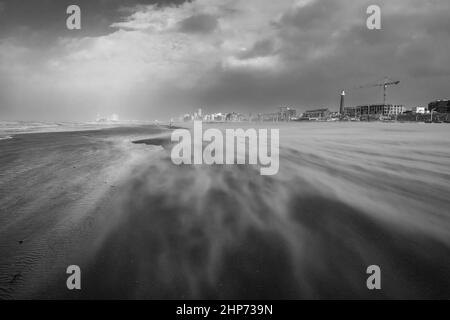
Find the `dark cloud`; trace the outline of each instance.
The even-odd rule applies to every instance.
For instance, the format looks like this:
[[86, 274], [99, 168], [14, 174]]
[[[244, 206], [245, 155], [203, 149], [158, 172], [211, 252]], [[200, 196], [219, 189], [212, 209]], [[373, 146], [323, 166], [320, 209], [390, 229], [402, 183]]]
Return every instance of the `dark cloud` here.
[[185, 19], [180, 22], [178, 27], [180, 31], [190, 33], [209, 33], [214, 31], [218, 25], [218, 22], [216, 17], [212, 15], [204, 14], [198, 14], [189, 17]]
[[341, 9], [339, 1], [322, 0], [320, 1], [314, 1], [309, 3], [304, 6], [294, 10], [286, 12], [282, 17], [280, 23], [286, 26], [293, 26], [305, 31], [312, 28], [315, 28], [321, 25], [330, 21], [330, 17], [335, 16], [337, 10]]
[[[442, 12], [437, 9], [438, 4], [448, 14], [448, 4], [441, 1], [435, 1], [435, 12], [420, 12], [421, 5], [416, 0], [404, 5], [404, 10], [390, 11], [385, 8], [382, 18], [383, 26], [382, 30], [368, 30], [365, 25], [365, 10], [370, 3], [366, 2], [349, 6], [347, 1], [324, 1], [312, 1], [307, 6], [286, 12], [274, 25], [278, 32], [276, 37], [281, 44], [277, 52], [285, 66], [281, 73], [272, 74], [253, 70], [244, 70], [239, 73], [224, 71], [218, 75], [218, 81], [209, 81], [210, 87], [204, 91], [206, 101], [213, 104], [216, 96], [236, 106], [241, 105], [246, 106], [248, 110], [270, 110], [279, 105], [291, 105], [303, 110], [312, 107], [326, 106], [337, 109], [340, 90], [348, 88], [350, 92], [347, 99], [349, 104], [370, 103], [379, 103], [382, 98], [381, 91], [376, 89], [350, 90], [358, 85], [380, 81], [386, 76], [403, 81], [400, 86], [388, 91], [389, 102], [410, 106], [424, 105], [433, 99], [448, 95], [448, 91], [443, 90], [443, 80], [449, 76], [450, 64], [450, 44], [446, 26], [448, 20], [442, 19]], [[256, 48], [266, 48], [268, 53], [270, 47], [267, 43], [249, 50], [248, 57], [259, 56], [252, 51]], [[419, 78], [433, 79], [431, 83], [426, 84]], [[430, 31], [435, 37], [430, 38]], [[245, 52], [241, 57], [247, 57]]]
[[[328, 107], [337, 110], [341, 89], [348, 89], [346, 101], [349, 105], [382, 102], [382, 91], [378, 88], [351, 90], [359, 85], [381, 81], [385, 76], [401, 81], [400, 86], [388, 89], [388, 102], [411, 106], [423, 105], [434, 99], [449, 96], [450, 58], [450, 32], [449, 24], [450, 2], [446, 0], [432, 0], [433, 5], [418, 0], [378, 1], [382, 11], [382, 31], [366, 29], [367, 6], [373, 4], [371, 0], [312, 0], [303, 5], [295, 5], [290, 1], [258, 1], [251, 7], [248, 0], [220, 1], [196, 0], [197, 5], [191, 7], [174, 2], [166, 2], [159, 6], [168, 10], [151, 9], [136, 5], [156, 3], [152, 1], [80, 1], [83, 11], [83, 31], [73, 34], [64, 29], [66, 1], [41, 1], [42, 8], [34, 4], [27, 8], [25, 0], [6, 1], [7, 20], [0, 21], [0, 38], [7, 39], [0, 56], [5, 62], [0, 64], [0, 83], [9, 85], [0, 87], [0, 102], [5, 106], [0, 111], [20, 110], [22, 104], [33, 103], [39, 109], [53, 110], [53, 114], [67, 114], [67, 110], [59, 109], [62, 101], [86, 112], [98, 105], [116, 105], [131, 118], [167, 118], [191, 111], [200, 106], [207, 111], [236, 111], [257, 113], [272, 111], [282, 105], [290, 105], [300, 111], [315, 107]], [[25, 98], [18, 93], [29, 73], [36, 77]], [[69, 92], [54, 92], [59, 79], [75, 83]], [[50, 71], [54, 65], [65, 72], [56, 79]], [[110, 28], [111, 24], [125, 21], [130, 28]], [[45, 39], [64, 38], [64, 45], [54, 45]], [[83, 81], [90, 83], [91, 78], [96, 80], [90, 91], [83, 86]], [[111, 82], [115, 91], [103, 83]], [[46, 87], [38, 88], [45, 81]]]
[[[161, 6], [179, 5], [187, 0], [75, 0], [43, 0], [39, 1], [19, 0], [3, 0], [4, 14], [0, 22], [0, 38], [9, 37], [16, 35], [26, 38], [28, 32], [38, 32], [41, 38], [49, 38], [53, 39], [59, 36], [75, 37], [80, 36], [97, 36], [107, 34], [112, 32], [110, 25], [115, 22], [121, 19], [124, 13], [120, 8], [129, 8], [141, 5], [148, 5], [155, 4]], [[80, 6], [82, 13], [82, 29], [76, 32], [67, 30], [66, 25], [67, 16], [66, 11], [67, 7], [73, 4]]]
[[250, 50], [243, 51], [242, 53], [238, 54], [238, 58], [243, 59], [247, 59], [261, 57], [268, 56], [273, 54], [275, 50], [275, 44], [273, 40], [271, 39], [262, 39], [264, 40], [257, 41]]

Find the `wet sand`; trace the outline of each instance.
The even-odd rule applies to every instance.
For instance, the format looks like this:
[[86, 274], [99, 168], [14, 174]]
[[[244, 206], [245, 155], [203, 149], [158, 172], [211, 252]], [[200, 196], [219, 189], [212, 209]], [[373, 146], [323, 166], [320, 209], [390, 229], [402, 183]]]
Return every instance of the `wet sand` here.
[[[259, 176], [259, 168], [251, 166], [175, 166], [170, 162], [167, 138], [170, 132], [162, 127], [119, 128], [93, 131], [17, 135], [12, 139], [0, 141], [0, 299], [19, 298], [119, 298], [172, 299], [209, 298], [289, 298], [450, 298], [450, 146], [448, 125], [364, 123], [293, 123], [280, 126], [280, 173], [275, 176]], [[380, 265], [382, 272], [382, 290], [374, 292], [366, 289], [366, 267], [372, 264]], [[82, 291], [66, 290], [66, 267], [72, 264], [80, 265], [82, 272]], [[277, 123], [253, 125], [264, 127], [278, 127]], [[234, 124], [243, 128], [249, 124]]]

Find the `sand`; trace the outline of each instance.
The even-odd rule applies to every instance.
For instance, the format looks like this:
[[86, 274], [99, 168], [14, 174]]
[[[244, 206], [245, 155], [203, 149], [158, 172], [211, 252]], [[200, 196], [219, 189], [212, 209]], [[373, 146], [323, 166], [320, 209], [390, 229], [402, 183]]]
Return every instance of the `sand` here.
[[[146, 299], [229, 298], [450, 298], [450, 171], [450, 155], [449, 126], [445, 124], [355, 123], [305, 123], [273, 124], [250, 124], [257, 127], [280, 128], [280, 172], [275, 176], [261, 176], [256, 166], [174, 166], [169, 157], [168, 129], [160, 127], [140, 127], [71, 132], [26, 134], [0, 141], [0, 299], [19, 298], [142, 298]], [[80, 265], [82, 272], [82, 291], [67, 291], [65, 269], [72, 264]], [[382, 272], [382, 290], [374, 292], [366, 289], [366, 267], [372, 264], [380, 265]], [[248, 124], [227, 125], [245, 128]]]

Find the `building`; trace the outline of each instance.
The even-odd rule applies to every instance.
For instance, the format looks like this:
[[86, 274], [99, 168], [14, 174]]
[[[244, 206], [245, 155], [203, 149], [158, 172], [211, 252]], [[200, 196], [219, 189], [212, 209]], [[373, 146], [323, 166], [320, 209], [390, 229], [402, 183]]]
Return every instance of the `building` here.
[[204, 121], [211, 122], [222, 122], [226, 120], [226, 115], [219, 112], [219, 113], [206, 114], [202, 114], [202, 118], [200, 118]]
[[263, 114], [258, 114], [258, 120], [261, 121], [269, 121], [273, 122], [278, 121], [279, 117], [279, 113], [265, 113]]
[[216, 113], [212, 115], [212, 120], [217, 121], [225, 121], [226, 117], [226, 115], [219, 112], [220, 113]]
[[302, 118], [307, 118], [310, 120], [318, 120], [327, 118], [329, 116], [330, 112], [328, 108], [324, 108], [320, 109], [310, 110], [304, 112], [302, 116]]
[[349, 117], [355, 117], [357, 116], [356, 111], [356, 107], [344, 107], [344, 110], [343, 115], [345, 115]]
[[435, 112], [442, 113], [450, 113], [450, 101], [449, 99], [446, 99], [442, 100], [437, 100], [432, 102], [428, 104], [428, 109], [430, 112], [434, 110]]
[[402, 114], [405, 110], [405, 107], [402, 105], [395, 105], [388, 104], [384, 105], [365, 105], [353, 107], [344, 107], [344, 113], [349, 116], [354, 117], [366, 115], [380, 115], [385, 116]]
[[185, 114], [183, 117], [183, 121], [186, 122], [194, 120], [194, 117], [190, 114]]
[[100, 114], [98, 114], [97, 113], [96, 122], [118, 122], [119, 120], [119, 116], [116, 114], [112, 114], [111, 116], [105, 117], [100, 116]]
[[402, 105], [391, 105], [389, 104], [384, 106], [384, 111], [383, 115], [397, 115], [401, 114], [405, 111], [405, 107]]
[[239, 113], [233, 112], [226, 114], [225, 119], [227, 121], [235, 122], [239, 122], [249, 120], [244, 115]]
[[424, 107], [418, 106], [420, 107], [413, 107], [412, 109], [412, 113], [417, 114], [423, 114], [427, 113], [427, 109], [428, 108]]
[[278, 114], [278, 120], [281, 121], [289, 121], [293, 120], [296, 116], [296, 110], [289, 107], [280, 107], [280, 110]]

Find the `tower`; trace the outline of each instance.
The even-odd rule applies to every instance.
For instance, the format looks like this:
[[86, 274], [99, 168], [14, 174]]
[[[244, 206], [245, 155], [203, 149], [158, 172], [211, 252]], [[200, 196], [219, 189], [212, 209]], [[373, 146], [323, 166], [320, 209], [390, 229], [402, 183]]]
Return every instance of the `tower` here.
[[340, 107], [339, 112], [342, 116], [344, 114], [345, 100], [345, 91], [343, 90], [340, 97]]

